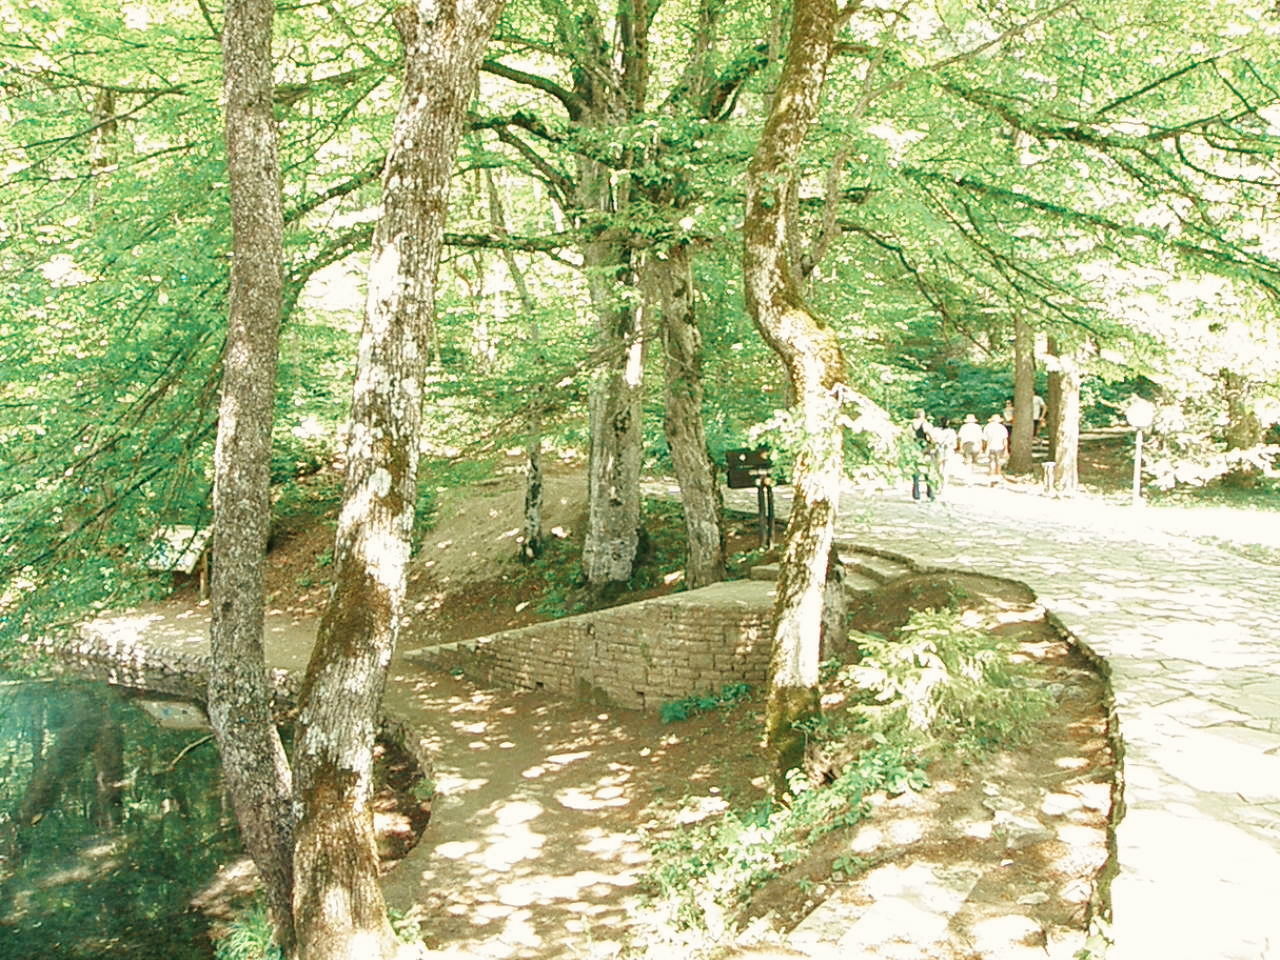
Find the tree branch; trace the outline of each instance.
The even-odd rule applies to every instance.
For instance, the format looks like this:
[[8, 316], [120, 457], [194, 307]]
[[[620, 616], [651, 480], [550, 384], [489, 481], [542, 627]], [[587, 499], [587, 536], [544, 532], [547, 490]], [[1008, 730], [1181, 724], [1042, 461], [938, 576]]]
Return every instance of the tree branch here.
[[586, 103], [578, 94], [566, 89], [548, 78], [510, 67], [496, 60], [486, 59], [481, 66], [482, 71], [546, 93], [558, 100], [562, 104], [571, 120], [578, 120], [586, 110]]

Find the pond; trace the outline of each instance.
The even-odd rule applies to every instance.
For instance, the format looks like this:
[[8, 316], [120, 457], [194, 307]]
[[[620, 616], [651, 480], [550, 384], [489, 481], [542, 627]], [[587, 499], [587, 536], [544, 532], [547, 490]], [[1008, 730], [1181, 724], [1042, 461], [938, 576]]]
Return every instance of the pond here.
[[0, 960], [205, 960], [212, 956], [205, 918], [188, 906], [192, 899], [240, 849], [233, 811], [221, 787], [217, 751], [197, 709], [181, 702], [121, 691], [101, 683], [61, 677], [32, 679], [0, 672]]

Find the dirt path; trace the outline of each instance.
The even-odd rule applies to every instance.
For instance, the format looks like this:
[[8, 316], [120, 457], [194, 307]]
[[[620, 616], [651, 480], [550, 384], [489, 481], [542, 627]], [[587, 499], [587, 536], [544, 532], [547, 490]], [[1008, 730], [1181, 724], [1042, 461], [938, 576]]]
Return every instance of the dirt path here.
[[[763, 785], [752, 737], [724, 728], [716, 715], [670, 727], [635, 711], [607, 711], [534, 693], [487, 690], [396, 658], [393, 662], [385, 702], [388, 712], [405, 721], [433, 757], [436, 788], [431, 823], [420, 844], [386, 878], [384, 886], [390, 906], [421, 918], [424, 938], [434, 957], [467, 960], [471, 958], [606, 957], [615, 955], [638, 903], [637, 878], [649, 857], [642, 833], [657, 808], [690, 797], [715, 807], [723, 794], [747, 795]], [[208, 651], [208, 608], [161, 604], [97, 620], [90, 628], [98, 635], [194, 653]], [[298, 671], [304, 668], [314, 639], [315, 621], [276, 613], [268, 618], [265, 649], [271, 666]]]

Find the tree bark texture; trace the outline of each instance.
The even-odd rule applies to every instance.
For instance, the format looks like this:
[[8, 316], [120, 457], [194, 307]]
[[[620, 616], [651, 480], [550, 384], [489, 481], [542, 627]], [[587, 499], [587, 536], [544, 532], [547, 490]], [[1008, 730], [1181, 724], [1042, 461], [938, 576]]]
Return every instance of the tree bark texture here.
[[[1056, 460], [1056, 438], [1062, 401], [1061, 392], [1061, 374], [1054, 365], [1047, 370], [1047, 381], [1045, 423], [1046, 436], [1048, 441], [1047, 455], [1049, 460]], [[1047, 345], [1047, 352], [1055, 358], [1058, 351], [1057, 340], [1050, 336]]]
[[225, 125], [233, 239], [229, 313], [214, 459], [211, 626], [212, 661], [208, 690], [209, 712], [245, 844], [261, 875], [278, 942], [287, 951], [292, 950], [293, 819], [290, 769], [272, 717], [271, 692], [263, 652], [265, 554], [270, 518], [269, 470], [282, 290], [282, 208], [276, 126], [272, 110], [273, 85], [271, 51], [273, 8], [272, 0], [228, 0], [223, 33]]
[[[583, 256], [592, 306], [597, 318], [597, 349], [602, 361], [592, 380], [589, 396], [588, 528], [583, 547], [583, 572], [590, 588], [598, 592], [632, 577], [639, 541], [640, 519], [640, 470], [642, 453], [643, 343], [639, 312], [619, 286], [634, 287], [635, 279], [629, 248], [617, 239], [599, 238], [584, 243]], [[607, 167], [585, 159], [579, 163], [578, 201], [581, 209], [613, 213], [618, 203]]]
[[1054, 341], [1049, 348], [1058, 350], [1052, 364], [1057, 373], [1058, 393], [1057, 417], [1054, 425], [1053, 444], [1055, 464], [1055, 489], [1061, 493], [1074, 493], [1078, 484], [1078, 455], [1080, 424], [1080, 396], [1081, 376], [1076, 353], [1073, 349], [1060, 347]]
[[702, 414], [702, 337], [695, 310], [692, 265], [687, 245], [677, 244], [670, 247], [664, 259], [648, 258], [644, 266], [646, 299], [657, 304], [664, 356], [665, 384], [664, 429], [681, 492], [687, 538], [685, 581], [691, 590], [725, 579], [725, 539], [723, 523], [723, 503], [716, 468], [708, 453]]
[[[628, 170], [639, 161], [638, 148], [624, 148], [606, 164], [586, 155], [578, 156], [573, 200], [580, 224], [591, 234], [581, 246], [590, 299], [597, 323], [596, 348], [600, 361], [589, 390], [588, 526], [583, 547], [583, 572], [591, 592], [598, 594], [631, 578], [640, 540], [640, 468], [642, 457], [642, 421], [643, 333], [634, 297], [637, 278], [627, 237], [601, 228], [628, 212], [634, 197]], [[644, 110], [648, 75], [648, 33], [652, 12], [636, 0], [626, 0], [616, 6], [616, 17], [610, 25], [616, 39], [611, 43], [593, 3], [576, 9], [571, 44], [582, 57], [575, 72], [573, 122], [589, 136], [601, 134], [639, 115]]]
[[374, 739], [387, 672], [402, 619], [406, 568], [415, 503], [422, 394], [432, 336], [435, 283], [454, 159], [484, 48], [502, 5], [501, 0], [472, 0], [439, 7], [433, 0], [421, 0], [397, 9], [395, 19], [405, 46], [406, 78], [383, 175], [383, 213], [373, 239], [366, 313], [360, 340], [350, 422], [344, 495], [335, 542], [335, 587], [320, 623], [316, 646], [302, 686], [295, 751], [297, 822], [295, 914], [304, 960], [367, 960], [395, 956], [403, 947], [390, 927], [378, 879], [378, 861], [370, 806]]
[[788, 222], [785, 199], [806, 134], [817, 111], [839, 16], [833, 0], [796, 0], [786, 58], [763, 134], [747, 173], [744, 231], [744, 275], [747, 306], [761, 335], [781, 359], [796, 397], [802, 438], [793, 469], [794, 496], [777, 593], [770, 693], [766, 716], [766, 745], [774, 766], [774, 792], [785, 792], [787, 771], [803, 763], [804, 735], [795, 724], [819, 713], [818, 674], [822, 614], [829, 552], [832, 544], [843, 457], [839, 419], [845, 384], [844, 361], [836, 334], [804, 305], [788, 256]]
[[1035, 364], [1034, 348], [1035, 344], [1034, 332], [1028, 323], [1020, 317], [1014, 317], [1014, 405], [1015, 411], [1010, 443], [1010, 458], [1007, 469], [1010, 474], [1030, 474], [1033, 468], [1032, 455], [1033, 430], [1032, 409], [1034, 392]]

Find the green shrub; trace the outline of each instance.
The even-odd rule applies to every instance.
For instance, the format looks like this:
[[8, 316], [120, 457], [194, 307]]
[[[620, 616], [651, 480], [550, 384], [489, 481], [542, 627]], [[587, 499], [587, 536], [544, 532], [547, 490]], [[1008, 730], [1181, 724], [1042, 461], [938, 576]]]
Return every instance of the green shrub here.
[[[659, 928], [702, 929], [722, 924], [758, 887], [806, 857], [816, 839], [834, 830], [854, 826], [867, 815], [866, 796], [882, 790], [898, 793], [928, 785], [918, 760], [902, 746], [880, 743], [860, 755], [831, 784], [812, 785], [796, 770], [790, 779], [793, 799], [787, 807], [765, 802], [743, 811], [730, 811], [710, 822], [687, 828], [655, 844], [653, 861], [644, 878], [654, 895], [653, 907], [660, 916]], [[845, 859], [840, 868], [848, 874], [854, 867], [852, 859]]]
[[930, 609], [914, 613], [894, 640], [868, 635], [861, 637], [862, 661], [841, 670], [841, 681], [859, 693], [850, 710], [871, 729], [892, 738], [951, 742], [974, 748], [1024, 741], [1046, 710], [1048, 696], [1029, 685], [1024, 670], [1010, 660], [1016, 641], [965, 625], [956, 611]]

